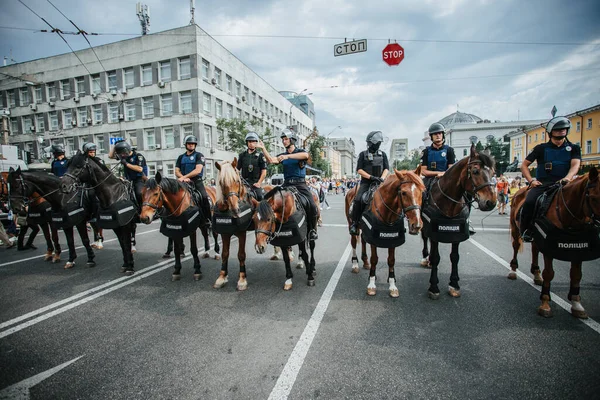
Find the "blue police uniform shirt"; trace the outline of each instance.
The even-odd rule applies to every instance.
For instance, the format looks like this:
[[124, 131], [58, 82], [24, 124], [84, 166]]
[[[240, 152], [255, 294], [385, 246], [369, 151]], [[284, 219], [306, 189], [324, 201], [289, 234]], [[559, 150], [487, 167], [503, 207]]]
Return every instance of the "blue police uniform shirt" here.
[[124, 167], [124, 174], [127, 179], [131, 181], [135, 181], [142, 178], [144, 174], [144, 168], [147, 168], [146, 161], [144, 157], [140, 154], [134, 151], [131, 155], [125, 158], [126, 162], [130, 164], [142, 167], [142, 171], [140, 172], [135, 171], [127, 167]]
[[[304, 179], [306, 175], [306, 166], [307, 160], [286, 159], [281, 163], [283, 167], [284, 180], [291, 179], [295, 179], [300, 178]], [[277, 157], [281, 155], [287, 155], [299, 153], [306, 153], [305, 149], [296, 148], [290, 153], [286, 152], [278, 154]]]
[[67, 158], [63, 158], [62, 160], [58, 160], [56, 159], [52, 161], [51, 167], [51, 171], [55, 176], [59, 177], [63, 176], [66, 172], [68, 168], [68, 162]]
[[533, 150], [525, 159], [531, 162], [537, 161], [536, 178], [543, 184], [555, 183], [565, 177], [569, 171], [572, 159], [581, 159], [581, 149], [579, 145], [566, 141], [560, 146], [556, 146], [550, 141], [537, 145]]
[[179, 156], [176, 162], [176, 167], [179, 168], [182, 175], [187, 175], [195, 169], [197, 165], [203, 165], [201, 173], [190, 179], [194, 180], [202, 178], [204, 174], [205, 158], [202, 153], [195, 151], [192, 154], [188, 155], [187, 152]]
[[456, 161], [455, 153], [453, 148], [447, 145], [443, 145], [439, 150], [432, 145], [427, 147], [423, 153], [421, 159], [421, 165], [425, 166], [430, 171], [445, 172], [448, 168], [448, 166], [455, 163]]

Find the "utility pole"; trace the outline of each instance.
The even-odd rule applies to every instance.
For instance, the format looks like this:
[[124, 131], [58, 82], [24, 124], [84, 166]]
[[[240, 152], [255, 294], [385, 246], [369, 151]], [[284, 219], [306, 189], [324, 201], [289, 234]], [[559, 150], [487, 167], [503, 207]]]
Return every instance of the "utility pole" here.
[[195, 25], [195, 20], [194, 16], [195, 8], [195, 0], [190, 0], [190, 10], [191, 16], [190, 25]]
[[142, 35], [146, 35], [148, 33], [150, 24], [149, 7], [145, 5], [140, 2], [139, 1], [136, 5], [136, 13], [141, 24], [142, 30]]

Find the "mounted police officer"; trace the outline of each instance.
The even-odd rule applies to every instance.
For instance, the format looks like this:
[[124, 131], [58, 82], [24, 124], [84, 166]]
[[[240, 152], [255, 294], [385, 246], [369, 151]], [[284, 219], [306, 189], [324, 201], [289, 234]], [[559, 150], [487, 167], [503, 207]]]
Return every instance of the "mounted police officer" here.
[[[535, 146], [533, 150], [522, 163], [521, 172], [530, 185], [522, 210], [520, 225], [523, 241], [532, 242], [532, 230], [531, 224], [536, 201], [541, 194], [553, 184], [559, 181], [571, 181], [578, 172], [581, 161], [581, 150], [579, 145], [571, 143], [567, 138], [571, 125], [570, 119], [561, 116], [552, 118], [546, 125], [546, 131], [549, 137], [549, 141]], [[532, 177], [528, 167], [537, 160], [536, 178]]]
[[202, 202], [201, 206], [203, 214], [208, 224], [210, 224], [211, 214], [209, 199], [203, 183], [203, 179], [205, 162], [205, 158], [202, 153], [196, 151], [197, 143], [196, 137], [192, 135], [189, 135], [184, 138], [184, 144], [186, 149], [185, 153], [179, 156], [176, 162], [175, 174], [179, 181], [192, 184], [202, 197]]
[[241, 171], [241, 176], [250, 186], [256, 200], [260, 201], [263, 197], [263, 191], [261, 187], [266, 175], [267, 170], [265, 157], [262, 152], [256, 151], [256, 146], [259, 140], [258, 134], [254, 132], [248, 132], [245, 138], [247, 150], [239, 154], [237, 165], [237, 169]]
[[59, 177], [63, 176], [66, 172], [68, 168], [68, 160], [65, 156], [65, 151], [62, 145], [52, 144], [51, 149], [54, 159], [51, 164], [51, 171], [55, 176]]
[[[102, 229], [97, 227], [97, 223], [95, 219], [97, 215], [99, 207], [99, 200], [95, 194], [95, 190], [90, 188], [87, 192], [87, 194], [90, 198], [92, 206], [91, 214], [94, 219], [90, 223], [94, 228], [94, 241], [90, 246], [96, 249], [103, 249], [103, 240]], [[104, 164], [104, 163], [101, 159], [96, 157], [96, 153], [97, 147], [95, 143], [91, 142], [86, 142], [82, 147], [82, 152], [87, 156], [94, 159], [98, 160]]]
[[124, 175], [126, 179], [132, 182], [138, 206], [141, 206], [142, 196], [142, 191], [144, 183], [144, 170], [146, 167], [146, 161], [143, 155], [133, 150], [128, 142], [121, 140], [116, 143], [109, 153], [109, 158], [115, 158], [124, 166]]
[[432, 142], [431, 146], [427, 147], [423, 152], [421, 159], [421, 173], [424, 177], [424, 184], [429, 192], [432, 183], [436, 177], [441, 177], [456, 161], [454, 149], [445, 143], [445, 127], [440, 123], [435, 122], [431, 125], [428, 131]]
[[317, 225], [318, 211], [311, 192], [308, 187], [305, 180], [306, 172], [306, 165], [309, 158], [309, 154], [306, 150], [296, 147], [297, 137], [294, 132], [287, 128], [282, 131], [280, 136], [282, 143], [286, 150], [286, 152], [279, 154], [275, 157], [271, 156], [261, 141], [255, 147], [262, 149], [267, 161], [272, 164], [283, 164], [284, 183], [280, 187], [288, 187], [293, 186], [307, 199], [309, 207], [307, 211], [308, 240], [318, 240]]
[[358, 235], [358, 225], [363, 212], [363, 205], [362, 198], [363, 194], [369, 190], [370, 186], [374, 183], [379, 184], [383, 182], [389, 173], [389, 162], [386, 153], [379, 148], [383, 140], [383, 135], [381, 131], [372, 131], [367, 136], [366, 140], [368, 149], [360, 153], [357, 160], [357, 172], [361, 177], [360, 185], [354, 198], [353, 202], [351, 218], [352, 222], [349, 229], [351, 235]]

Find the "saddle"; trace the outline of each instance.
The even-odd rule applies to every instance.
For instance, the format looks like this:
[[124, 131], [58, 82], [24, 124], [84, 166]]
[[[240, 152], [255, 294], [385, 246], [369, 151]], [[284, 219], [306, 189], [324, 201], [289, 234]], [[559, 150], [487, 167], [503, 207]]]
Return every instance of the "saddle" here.
[[302, 207], [303, 211], [308, 214], [308, 210], [310, 209], [310, 201], [306, 196], [301, 193], [293, 186], [289, 186], [284, 189], [287, 190], [291, 192], [294, 196], [296, 201], [296, 205], [297, 209], [299, 204]]
[[378, 187], [378, 185], [374, 184], [372, 184], [369, 188], [369, 190], [363, 193], [361, 199], [360, 199], [365, 208], [370, 204], [374, 196], [374, 194]]
[[[554, 198], [558, 192], [561, 186], [560, 182], [550, 186], [540, 195], [536, 201], [533, 213], [532, 221], [535, 221], [545, 216]], [[519, 210], [518, 219], [520, 222], [523, 208], [521, 207]]]

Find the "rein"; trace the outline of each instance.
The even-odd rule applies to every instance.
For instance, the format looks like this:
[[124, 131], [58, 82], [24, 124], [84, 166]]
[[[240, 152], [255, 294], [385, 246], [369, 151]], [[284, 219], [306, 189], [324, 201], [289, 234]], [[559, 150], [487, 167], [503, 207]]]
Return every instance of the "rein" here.
[[[564, 186], [561, 182], [558, 194], [562, 202], [563, 206], [571, 216], [573, 220], [580, 224], [585, 225], [592, 225], [598, 226], [600, 225], [600, 221], [594, 212], [591, 206], [589, 197], [590, 195], [590, 189], [596, 188], [597, 184], [596, 183], [592, 184], [586, 183], [581, 209], [583, 212], [584, 217], [580, 218], [576, 217], [567, 204], [564, 193]], [[555, 207], [558, 219], [561, 220], [560, 207], [559, 208], [560, 203], [557, 201], [556, 207]], [[586, 214], [584, 208], [586, 205], [590, 213], [589, 218]]]
[[420, 210], [421, 208], [419, 205], [415, 204], [405, 207], [404, 206], [402, 198], [400, 194], [400, 189], [403, 184], [413, 184], [415, 183], [409, 180], [405, 180], [400, 182], [397, 193], [400, 200], [400, 204], [401, 208], [400, 213], [395, 211], [387, 205], [383, 197], [379, 187], [376, 191], [379, 195], [381, 201], [387, 210], [397, 217], [394, 221], [390, 222], [386, 222], [380, 212], [378, 207], [375, 207], [375, 210], [381, 221], [390, 226], [394, 225], [397, 221], [405, 216], [407, 212], [414, 210]]
[[[283, 190], [278, 186], [278, 193], [280, 194], [282, 201], [282, 206], [281, 221], [279, 224], [279, 230], [275, 229], [277, 225], [277, 219], [273, 210], [273, 215], [274, 215], [271, 219], [271, 226], [272, 230], [267, 231], [262, 229], [255, 229], [255, 235], [261, 233], [267, 236], [267, 244], [269, 244], [280, 232], [284, 222], [283, 222], [285, 207], [285, 199], [283, 194]], [[275, 226], [275, 228], [272, 227]]]
[[[141, 207], [146, 206], [147, 206], [155, 210], [155, 216], [158, 212], [161, 218], [167, 218], [172, 216], [179, 211], [186, 197], [184, 191], [184, 195], [183, 195], [179, 204], [170, 214], [166, 215], [160, 215], [158, 203], [157, 204], [153, 204], [148, 202], [143, 202]], [[158, 185], [159, 191], [159, 204], [161, 201], [164, 205], [164, 193], [160, 185]], [[164, 206], [159, 207], [163, 209]]]

